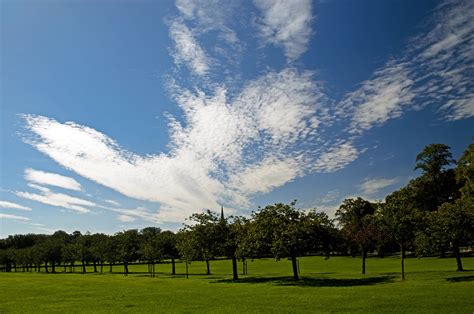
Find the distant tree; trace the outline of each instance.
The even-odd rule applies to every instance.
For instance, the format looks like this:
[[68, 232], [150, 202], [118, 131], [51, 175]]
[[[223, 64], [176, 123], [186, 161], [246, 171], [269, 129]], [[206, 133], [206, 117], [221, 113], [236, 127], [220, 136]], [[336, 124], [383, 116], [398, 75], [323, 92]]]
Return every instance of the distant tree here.
[[461, 186], [460, 190], [463, 196], [463, 197], [467, 197], [471, 198], [474, 197], [474, 144], [470, 144], [458, 161], [456, 169], [456, 178], [458, 182]]
[[401, 255], [401, 260], [402, 280], [405, 280], [405, 260], [407, 248], [412, 244], [419, 229], [422, 218], [422, 214], [413, 204], [411, 195], [413, 195], [409, 188], [405, 187], [386, 197], [386, 203], [381, 208], [382, 221], [387, 233], [399, 244]]
[[450, 147], [444, 144], [430, 144], [423, 149], [416, 157], [416, 164], [415, 169], [421, 169], [424, 175], [425, 174], [432, 177], [436, 177], [448, 167], [455, 162], [450, 151]]
[[296, 201], [289, 204], [284, 204], [280, 203], [264, 207], [252, 213], [253, 223], [249, 225], [248, 234], [248, 242], [252, 249], [260, 252], [265, 251], [269, 248], [275, 258], [289, 257], [291, 260], [294, 280], [299, 280], [297, 261], [297, 257], [306, 254], [314, 245], [314, 240], [320, 236], [314, 233], [315, 230], [321, 230], [321, 225], [320, 214], [313, 212], [306, 214], [302, 211], [295, 208]]
[[204, 259], [206, 263], [206, 274], [211, 275], [210, 264], [210, 260], [222, 253], [222, 248], [224, 240], [220, 237], [219, 228], [219, 217], [208, 209], [206, 212], [193, 214], [189, 218], [191, 224], [185, 224], [183, 229], [182, 236], [179, 246], [183, 255], [190, 260], [197, 259]]
[[177, 236], [171, 231], [164, 231], [159, 234], [157, 241], [157, 244], [160, 251], [160, 255], [164, 258], [171, 259], [171, 265], [172, 267], [171, 272], [172, 276], [176, 274], [175, 259], [179, 258], [179, 252], [177, 246]]
[[156, 262], [162, 258], [161, 250], [160, 249], [158, 240], [162, 229], [155, 227], [148, 227], [140, 230], [141, 240], [140, 249], [143, 258], [148, 261], [148, 269], [151, 277], [155, 277], [155, 266]]
[[336, 212], [336, 216], [342, 228], [342, 231], [346, 238], [350, 242], [352, 247], [356, 247], [362, 256], [362, 274], [365, 274], [366, 270], [366, 260], [367, 254], [373, 247], [377, 239], [378, 229], [375, 216], [375, 205], [359, 197], [355, 199], [345, 199], [342, 204]]
[[100, 264], [100, 272], [103, 273], [103, 264], [107, 259], [108, 245], [109, 243], [107, 235], [101, 233], [97, 233], [90, 236], [90, 254], [93, 264], [94, 268], [94, 272], [97, 272], [97, 264]]
[[116, 234], [115, 240], [117, 240], [118, 248], [118, 255], [120, 259], [124, 264], [124, 275], [127, 276], [129, 272], [128, 265], [131, 262], [135, 261], [139, 258], [140, 240], [140, 236], [137, 229], [133, 229], [131, 230], [127, 230]]

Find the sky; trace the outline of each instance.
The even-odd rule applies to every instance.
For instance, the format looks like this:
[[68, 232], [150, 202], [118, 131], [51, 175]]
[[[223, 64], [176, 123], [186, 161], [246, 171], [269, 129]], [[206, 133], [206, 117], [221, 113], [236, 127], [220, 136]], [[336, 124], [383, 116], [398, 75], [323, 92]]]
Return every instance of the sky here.
[[155, 226], [176, 231], [194, 211], [225, 209], [226, 215], [248, 215], [259, 206], [298, 199], [297, 208], [325, 210], [331, 217], [343, 199], [358, 196], [378, 201], [416, 177], [415, 156], [429, 143], [449, 144], [454, 158], [458, 159], [474, 137], [474, 1], [349, 0], [159, 1], [146, 0], [100, 1], [20, 1], [6, 0], [0, 2], [0, 238], [14, 233], [50, 233], [56, 230], [113, 233], [126, 229]]

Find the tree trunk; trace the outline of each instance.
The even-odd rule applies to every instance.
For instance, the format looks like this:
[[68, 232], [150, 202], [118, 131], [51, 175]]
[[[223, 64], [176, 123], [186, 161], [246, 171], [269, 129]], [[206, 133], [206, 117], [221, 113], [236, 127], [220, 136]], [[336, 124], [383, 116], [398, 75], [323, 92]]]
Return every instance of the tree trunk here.
[[186, 259], [185, 263], [186, 261], [186, 277], [188, 280], [189, 276], [188, 266], [188, 262]]
[[206, 259], [206, 266], [207, 270], [206, 275], [211, 275], [210, 266], [209, 259]]
[[402, 244], [400, 245], [401, 249], [401, 266], [402, 272], [401, 276], [402, 280], [405, 280], [405, 266], [404, 262], [405, 258], [405, 246]]
[[127, 276], [128, 276], [128, 272], [129, 272], [128, 268], [128, 264], [126, 261], [124, 264], [124, 275]]
[[48, 273], [49, 273], [49, 271], [48, 266], [46, 261], [45, 264], [45, 272]]
[[457, 271], [459, 272], [464, 271], [461, 259], [460, 251], [459, 246], [456, 246], [452, 249], [454, 249], [454, 253], [456, 258], [457, 266]]
[[86, 272], [86, 267], [85, 262], [86, 261], [82, 260], [82, 274], [85, 274]]
[[172, 267], [172, 271], [171, 275], [175, 275], [176, 274], [175, 267], [175, 259], [173, 258], [171, 258]]
[[55, 273], [55, 262], [54, 261], [51, 263], [52, 267], [52, 273]]
[[238, 280], [238, 276], [237, 263], [237, 259], [234, 255], [232, 258], [233, 277], [233, 280]]
[[362, 274], [365, 274], [366, 272], [366, 256], [367, 254], [365, 248], [362, 252]]
[[291, 257], [292, 263], [293, 274], [294, 280], [299, 280], [298, 269], [297, 264], [296, 255], [292, 255]]
[[94, 273], [98, 273], [97, 272], [96, 260], [93, 261]]

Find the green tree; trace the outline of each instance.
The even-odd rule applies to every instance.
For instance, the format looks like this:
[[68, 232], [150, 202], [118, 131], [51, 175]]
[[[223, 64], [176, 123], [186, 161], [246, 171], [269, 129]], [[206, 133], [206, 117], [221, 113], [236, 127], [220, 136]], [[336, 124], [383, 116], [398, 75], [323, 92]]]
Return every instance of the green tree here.
[[116, 234], [115, 238], [117, 242], [117, 250], [119, 258], [123, 263], [124, 265], [124, 275], [127, 276], [129, 272], [128, 264], [135, 261], [139, 258], [140, 242], [140, 236], [137, 229], [133, 229], [131, 230], [127, 230]]
[[219, 217], [214, 213], [209, 210], [205, 212], [192, 214], [189, 218], [192, 224], [185, 224], [182, 235], [183, 237], [181, 241], [180, 247], [183, 255], [190, 260], [199, 259], [204, 259], [206, 263], [206, 274], [211, 275], [210, 264], [210, 260], [223, 253], [224, 239], [221, 238], [219, 223]]
[[378, 228], [374, 214], [376, 209], [375, 205], [359, 197], [355, 199], [345, 199], [339, 208], [336, 212], [336, 216], [342, 229], [342, 231], [348, 241], [352, 247], [356, 247], [362, 256], [362, 274], [365, 274], [366, 270], [366, 260], [367, 254], [373, 247], [377, 239]]
[[[289, 257], [292, 263], [293, 277], [295, 280], [299, 280], [297, 261], [297, 257], [305, 254], [312, 249], [316, 249], [315, 241], [323, 238], [317, 231], [326, 230], [329, 228], [322, 228], [321, 223], [325, 220], [319, 219], [323, 216], [313, 211], [307, 214], [302, 211], [295, 208], [296, 201], [286, 204], [279, 203], [261, 208], [257, 211], [252, 213], [253, 223], [250, 224], [248, 231], [248, 241], [250, 248], [260, 252], [265, 252], [269, 248], [274, 257], [278, 259], [285, 257]], [[328, 218], [325, 222], [329, 222]]]
[[177, 246], [177, 236], [171, 231], [164, 231], [159, 234], [157, 241], [157, 244], [160, 251], [160, 256], [167, 259], [171, 259], [171, 265], [172, 267], [171, 272], [172, 276], [176, 274], [175, 259], [179, 258], [179, 252]]
[[413, 205], [412, 196], [412, 192], [409, 188], [405, 187], [387, 196], [385, 204], [381, 207], [382, 222], [387, 231], [387, 233], [393, 237], [400, 247], [401, 259], [402, 280], [405, 280], [405, 262], [406, 252], [414, 240], [416, 234], [420, 228], [422, 213]]
[[460, 248], [462, 246], [467, 246], [474, 243], [474, 203], [471, 198], [467, 198], [458, 199], [454, 204], [446, 203], [441, 206], [438, 211], [433, 214], [432, 224], [434, 225], [432, 229], [439, 231], [432, 235], [432, 237], [438, 238], [436, 243], [448, 243], [454, 254], [457, 262], [457, 271], [464, 271], [461, 259]]

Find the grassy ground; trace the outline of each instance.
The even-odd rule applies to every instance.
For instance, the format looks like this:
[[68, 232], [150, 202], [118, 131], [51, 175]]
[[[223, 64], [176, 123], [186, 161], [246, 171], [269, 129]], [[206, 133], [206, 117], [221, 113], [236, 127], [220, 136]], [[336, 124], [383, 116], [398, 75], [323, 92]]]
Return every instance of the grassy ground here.
[[300, 258], [301, 281], [295, 283], [291, 278], [291, 266], [288, 260], [275, 261], [271, 259], [248, 261], [248, 274], [235, 283], [231, 281], [231, 261], [211, 261], [212, 276], [205, 276], [205, 263], [193, 262], [190, 266], [190, 279], [184, 278], [185, 264], [177, 264], [178, 276], [169, 276], [170, 265], [157, 265], [157, 278], [150, 278], [146, 272], [146, 265], [130, 266], [131, 274], [127, 277], [120, 274], [122, 267], [117, 267], [111, 275], [106, 267], [103, 274], [88, 274], [0, 273], [0, 313], [21, 312], [224, 312], [414, 312], [474, 313], [474, 258], [464, 258], [464, 266], [470, 271], [456, 273], [454, 259], [427, 258], [423, 259], [408, 259], [406, 263], [407, 280], [403, 282], [399, 278], [400, 261], [394, 257], [382, 259], [370, 257], [367, 262], [367, 275], [360, 275], [360, 259], [347, 257], [331, 257], [328, 261], [321, 257]]

